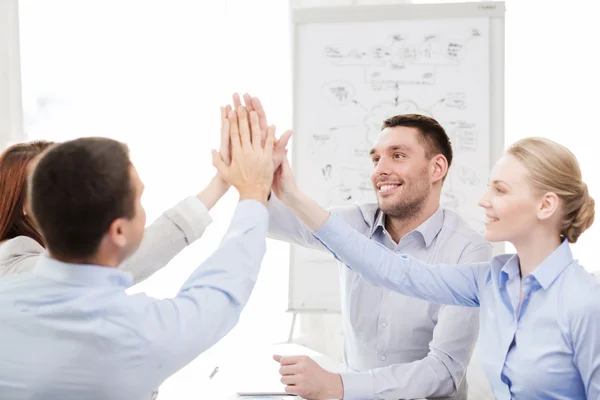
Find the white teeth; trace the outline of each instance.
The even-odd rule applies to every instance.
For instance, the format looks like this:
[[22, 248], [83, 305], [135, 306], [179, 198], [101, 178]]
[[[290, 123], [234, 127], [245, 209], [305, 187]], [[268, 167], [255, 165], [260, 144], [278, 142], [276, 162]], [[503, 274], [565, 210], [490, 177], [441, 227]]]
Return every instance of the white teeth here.
[[491, 217], [487, 217], [486, 222], [488, 223], [492, 223], [498, 221], [498, 219], [496, 218]]
[[381, 192], [385, 191], [390, 190], [399, 186], [400, 185], [382, 185], [379, 189], [380, 193]]

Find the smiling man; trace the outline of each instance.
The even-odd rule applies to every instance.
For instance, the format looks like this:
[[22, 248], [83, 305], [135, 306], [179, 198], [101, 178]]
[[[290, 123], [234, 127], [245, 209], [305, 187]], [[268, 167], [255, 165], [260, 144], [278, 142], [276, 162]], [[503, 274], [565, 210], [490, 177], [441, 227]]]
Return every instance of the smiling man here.
[[[466, 373], [478, 332], [478, 315], [476, 310], [453, 306], [444, 306], [404, 296], [370, 284], [341, 264], [342, 320], [345, 340], [344, 349], [345, 362], [353, 372], [335, 374], [324, 370], [308, 357], [275, 357], [282, 365], [282, 381], [288, 384], [288, 390], [309, 399], [342, 398], [346, 400], [370, 398], [381, 399], [440, 398], [467, 399]], [[385, 121], [370, 153], [373, 164], [371, 179], [377, 198], [377, 203], [338, 207], [330, 210], [369, 238], [399, 253], [409, 254], [432, 264], [450, 264], [488, 261], [492, 257], [493, 247], [479, 234], [473, 230], [454, 212], [440, 207], [442, 186], [452, 161], [452, 148], [446, 132], [436, 120], [422, 115], [407, 114], [391, 117]], [[296, 199], [292, 190], [279, 180], [273, 187], [274, 194], [268, 204], [270, 216], [269, 237], [312, 248], [326, 250], [290, 209]]]

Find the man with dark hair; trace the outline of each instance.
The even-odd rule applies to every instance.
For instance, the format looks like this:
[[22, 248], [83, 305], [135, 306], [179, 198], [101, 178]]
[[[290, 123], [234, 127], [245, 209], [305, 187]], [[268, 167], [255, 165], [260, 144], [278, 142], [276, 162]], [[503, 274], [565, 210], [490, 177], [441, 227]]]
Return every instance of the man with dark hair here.
[[175, 298], [159, 300], [140, 294], [129, 296], [124, 291], [131, 285], [131, 277], [116, 267], [136, 250], [142, 239], [146, 217], [140, 201], [144, 186], [130, 160], [126, 146], [111, 139], [99, 138], [83, 138], [60, 144], [48, 151], [39, 161], [30, 178], [31, 209], [48, 249], [48, 255], [41, 258], [33, 272], [4, 278], [0, 282], [0, 397], [8, 399], [149, 399], [151, 393], [161, 382], [187, 364], [225, 335], [235, 324], [252, 291], [264, 253], [268, 216], [265, 206], [273, 178], [274, 128], [270, 128], [264, 146], [261, 142], [257, 114], [251, 114], [252, 135], [245, 112], [240, 111], [239, 130], [236, 113], [230, 114], [232, 161], [227, 165], [214, 154], [213, 161], [221, 173], [240, 192], [240, 199], [229, 229], [220, 246], [189, 278]]
[[78, 263], [97, 264], [93, 258], [105, 259], [107, 254], [111, 254], [114, 259], [125, 259], [139, 246], [146, 221], [146, 214], [139, 201], [144, 188], [137, 173], [130, 160], [128, 147], [123, 143], [103, 138], [85, 138], [74, 140], [63, 146], [59, 145], [49, 151], [39, 160], [31, 177], [30, 193], [31, 207], [35, 220], [45, 239], [52, 258], [63, 261]]
[[[415, 128], [419, 133], [418, 138], [425, 149], [427, 158], [432, 158], [439, 153], [444, 156], [448, 164], [448, 169], [451, 167], [453, 159], [453, 151], [450, 140], [443, 127], [435, 119], [419, 114], [401, 114], [385, 119], [382, 125], [381, 130], [388, 128], [400, 127]], [[443, 179], [445, 180], [447, 174]]]
[[[443, 306], [412, 298], [369, 284], [354, 272], [340, 264], [344, 342], [344, 361], [352, 372], [338, 374], [325, 371], [308, 357], [275, 357], [282, 365], [282, 380], [290, 392], [311, 399], [341, 398], [348, 400], [371, 398], [377, 399], [448, 398], [463, 400], [467, 398], [466, 372], [478, 333], [478, 310], [452, 306]], [[373, 166], [371, 179], [378, 203], [338, 207], [330, 210], [367, 237], [399, 253], [409, 254], [433, 264], [451, 264], [489, 261], [494, 249], [482, 236], [473, 230], [455, 212], [439, 207], [442, 185], [452, 161], [452, 147], [443, 127], [433, 119], [422, 115], [409, 114], [394, 116], [384, 121], [382, 129], [370, 151]], [[298, 199], [284, 187], [278, 186], [276, 179], [268, 206], [270, 216], [269, 237], [308, 247], [328, 251], [290, 209]]]

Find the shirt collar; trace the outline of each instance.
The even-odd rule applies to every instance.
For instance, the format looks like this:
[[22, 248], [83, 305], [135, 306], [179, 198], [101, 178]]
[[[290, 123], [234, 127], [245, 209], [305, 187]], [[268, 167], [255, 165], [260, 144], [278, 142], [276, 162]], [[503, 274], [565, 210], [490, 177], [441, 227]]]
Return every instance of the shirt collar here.
[[563, 240], [560, 246], [555, 249], [540, 265], [536, 267], [532, 273], [534, 277], [545, 290], [548, 288], [573, 261], [573, 257], [568, 240]]
[[[414, 230], [411, 232], [418, 232], [424, 240], [426, 247], [429, 247], [442, 228], [444, 217], [444, 213], [442, 208], [439, 206], [435, 213]], [[374, 223], [370, 233], [371, 237], [374, 235], [378, 228], [385, 230], [385, 214], [379, 208], [376, 214]]]
[[42, 255], [34, 270], [34, 274], [48, 278], [53, 280], [82, 286], [105, 287], [122, 287], [125, 289], [132, 285], [132, 279], [131, 275], [116, 268], [97, 265], [65, 263], [51, 258], [46, 255]]
[[[573, 257], [568, 240], [563, 240], [560, 246], [555, 249], [541, 264], [537, 266], [531, 274], [544, 290], [548, 289], [551, 285], [560, 275], [573, 261]], [[519, 260], [518, 255], [514, 255], [507, 259], [501, 269], [502, 278], [500, 283], [503, 287], [507, 281], [516, 277], [520, 276]]]
[[502, 288], [506, 286], [506, 282], [520, 276], [520, 272], [519, 259], [515, 253], [511, 255], [503, 255], [495, 257], [493, 260], [494, 263], [500, 264], [500, 277], [499, 286]]

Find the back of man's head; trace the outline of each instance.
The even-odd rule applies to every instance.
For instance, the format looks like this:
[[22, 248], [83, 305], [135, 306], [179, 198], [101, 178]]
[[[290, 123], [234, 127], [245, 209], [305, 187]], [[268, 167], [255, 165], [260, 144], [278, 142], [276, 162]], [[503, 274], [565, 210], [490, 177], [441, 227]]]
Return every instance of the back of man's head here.
[[85, 259], [94, 255], [113, 221], [119, 218], [132, 219], [135, 213], [135, 190], [132, 182], [130, 157], [127, 146], [117, 141], [105, 138], [81, 138], [57, 145], [44, 154], [35, 167], [30, 178], [29, 191], [32, 212], [51, 255], [67, 260], [78, 259]]

